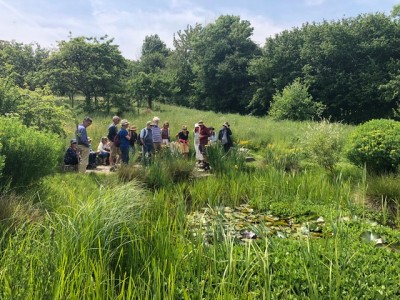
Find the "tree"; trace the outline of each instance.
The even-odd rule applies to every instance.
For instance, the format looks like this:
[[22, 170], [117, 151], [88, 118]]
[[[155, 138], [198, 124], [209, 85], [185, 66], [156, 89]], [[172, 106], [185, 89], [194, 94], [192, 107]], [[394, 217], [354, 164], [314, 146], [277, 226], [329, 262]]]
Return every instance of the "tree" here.
[[228, 112], [239, 112], [243, 113], [250, 97], [250, 77], [247, 72], [250, 60], [260, 53], [257, 46], [250, 38], [254, 30], [248, 21], [243, 21], [237, 16], [221, 16], [213, 23], [208, 25], [197, 35], [193, 38], [192, 45], [191, 59], [193, 60], [193, 71], [195, 78], [192, 84], [194, 93], [192, 99], [192, 105], [197, 108]]
[[280, 33], [273, 38], [268, 39], [263, 49], [262, 58], [253, 61], [249, 70], [250, 74], [254, 76], [254, 92], [252, 100], [249, 106], [255, 114], [264, 114], [269, 107], [273, 94], [289, 84], [297, 77], [301, 78], [309, 87], [309, 91], [315, 101], [320, 102], [326, 105], [323, 117], [336, 121], [345, 121], [351, 123], [358, 123], [372, 118], [393, 117], [392, 109], [397, 107], [397, 99], [392, 99], [381, 90], [391, 79], [395, 80], [396, 74], [394, 62], [400, 59], [400, 50], [397, 45], [400, 41], [400, 28], [398, 22], [383, 14], [378, 14], [359, 15], [355, 18], [347, 18], [339, 21], [305, 24], [302, 27]]
[[20, 87], [34, 89], [37, 87], [43, 87], [46, 78], [42, 74], [43, 62], [49, 56], [49, 51], [40, 47], [37, 43], [32, 43], [27, 45], [22, 43], [18, 43], [14, 41], [10, 42], [4, 41], [0, 41], [0, 77], [7, 78], [13, 81]]
[[143, 100], [147, 102], [147, 107], [152, 110], [153, 106], [153, 101], [162, 97], [165, 93], [167, 89], [167, 83], [164, 78], [160, 74], [156, 73], [150, 73], [148, 74], [144, 72], [140, 72], [132, 79], [131, 86], [134, 97], [139, 101]]
[[269, 114], [273, 118], [279, 120], [288, 119], [298, 121], [310, 120], [316, 117], [320, 117], [324, 109], [324, 105], [318, 102], [314, 102], [312, 96], [308, 92], [308, 86], [301, 83], [300, 79], [296, 79], [293, 83], [284, 88], [282, 92], [277, 92], [273, 97]]
[[[49, 81], [52, 88], [60, 93], [66, 93], [73, 96], [77, 92], [83, 93], [85, 97], [85, 105], [84, 109], [87, 111], [93, 110], [93, 106], [99, 107], [98, 97], [103, 97], [107, 99], [108, 96], [121, 88], [120, 81], [125, 80], [126, 62], [119, 50], [117, 45], [113, 45], [113, 39], [107, 39], [107, 37], [100, 38], [100, 41], [95, 38], [78, 37], [72, 38], [68, 41], [63, 41], [59, 42], [59, 51], [52, 53], [47, 63]], [[109, 110], [110, 103], [107, 106]], [[92, 102], [94, 97], [95, 103]]]
[[193, 70], [193, 40], [200, 34], [203, 29], [199, 23], [194, 26], [188, 25], [186, 29], [182, 31], [180, 29], [174, 36], [173, 42], [175, 49], [168, 58], [166, 66], [166, 75], [169, 77], [172, 97], [172, 102], [176, 104], [189, 106], [191, 104], [187, 101], [193, 93], [193, 84], [195, 80], [195, 76]]

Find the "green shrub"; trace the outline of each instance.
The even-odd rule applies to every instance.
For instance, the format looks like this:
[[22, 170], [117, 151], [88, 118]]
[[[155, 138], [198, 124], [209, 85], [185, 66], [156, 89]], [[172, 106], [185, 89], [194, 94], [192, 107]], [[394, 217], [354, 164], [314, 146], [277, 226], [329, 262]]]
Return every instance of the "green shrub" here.
[[277, 120], [282, 120], [286, 119], [299, 121], [310, 120], [315, 117], [319, 117], [325, 108], [325, 107], [322, 103], [313, 101], [312, 96], [308, 92], [308, 86], [300, 82], [300, 79], [296, 79], [294, 82], [284, 88], [282, 92], [278, 92], [274, 95], [268, 115]]
[[344, 143], [342, 126], [339, 124], [330, 123], [327, 119], [320, 122], [310, 125], [303, 140], [305, 154], [319, 165], [332, 172], [336, 164], [338, 163]]
[[367, 170], [377, 173], [392, 172], [397, 171], [400, 161], [400, 153], [399, 149], [400, 141], [400, 122], [389, 120], [380, 119], [378, 120], [372, 120], [357, 127], [350, 137], [347, 153], [347, 156], [352, 163], [361, 166], [366, 165]]
[[271, 144], [266, 147], [265, 152], [265, 161], [268, 166], [272, 166], [278, 170], [293, 171], [297, 171], [301, 169], [300, 164], [301, 153], [301, 149], [293, 143], [291, 145], [275, 144]]
[[23, 125], [19, 119], [7, 117], [0, 117], [0, 143], [3, 146], [0, 151], [0, 155], [5, 157], [2, 182], [10, 181], [13, 186], [24, 186], [31, 183], [36, 180], [55, 171], [57, 167], [62, 159], [63, 149], [63, 143], [56, 134], [41, 132]]

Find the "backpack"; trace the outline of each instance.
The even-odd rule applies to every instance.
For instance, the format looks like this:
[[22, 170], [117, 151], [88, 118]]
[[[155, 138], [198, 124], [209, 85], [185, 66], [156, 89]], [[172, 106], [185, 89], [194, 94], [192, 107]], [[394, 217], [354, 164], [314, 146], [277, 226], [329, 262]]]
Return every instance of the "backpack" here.
[[142, 146], [143, 146], [142, 139], [142, 137], [144, 141], [145, 140], [148, 134], [147, 128], [143, 128], [140, 133], [138, 140], [139, 145]]
[[118, 131], [118, 134], [114, 137], [114, 141], [113, 142], [115, 147], [120, 147], [121, 141], [120, 136]]

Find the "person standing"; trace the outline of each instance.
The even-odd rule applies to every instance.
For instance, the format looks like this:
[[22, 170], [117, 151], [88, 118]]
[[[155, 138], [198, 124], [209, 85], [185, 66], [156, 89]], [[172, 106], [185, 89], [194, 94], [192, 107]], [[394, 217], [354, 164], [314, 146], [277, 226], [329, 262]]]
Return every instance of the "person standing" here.
[[120, 153], [120, 151], [119, 147], [116, 147], [114, 143], [115, 136], [118, 134], [118, 127], [117, 127], [120, 122], [120, 118], [118, 116], [114, 116], [110, 125], [108, 129], [108, 133], [107, 137], [109, 141], [110, 147], [110, 163], [113, 169], [114, 167], [115, 169], [115, 165], [118, 161]]
[[225, 152], [228, 152], [229, 150], [233, 145], [232, 138], [231, 139], [232, 132], [230, 128], [230, 126], [228, 122], [225, 122], [219, 132], [218, 137], [218, 138], [223, 146]]
[[170, 141], [170, 135], [169, 122], [165, 121], [162, 128], [161, 129], [162, 145], [168, 146]]
[[78, 125], [76, 133], [76, 140], [78, 144], [78, 150], [80, 154], [81, 160], [78, 169], [80, 173], [85, 173], [89, 160], [90, 148], [90, 144], [89, 142], [86, 128], [90, 126], [92, 123], [92, 119], [88, 117], [87, 117], [83, 120], [82, 124]]
[[214, 127], [209, 127], [210, 135], [208, 139], [208, 143], [209, 145], [213, 145], [216, 144], [217, 140], [217, 138]]
[[206, 145], [208, 145], [208, 139], [210, 136], [210, 132], [208, 128], [204, 125], [203, 121], [199, 121], [198, 123], [199, 127], [199, 150], [203, 157], [203, 161], [202, 165], [205, 170], [208, 170], [209, 168], [208, 159], [206, 149]]
[[154, 117], [153, 120], [153, 122], [151, 126], [153, 142], [153, 152], [158, 152], [161, 150], [162, 138], [161, 134], [161, 130], [158, 125], [160, 120], [158, 117]]
[[130, 129], [130, 149], [132, 153], [133, 157], [134, 156], [136, 151], [136, 147], [135, 144], [137, 143], [138, 139], [138, 135], [136, 131], [137, 130], [136, 126], [132, 125]]
[[189, 132], [186, 125], [184, 125], [183, 124], [182, 129], [178, 134], [177, 132], [176, 136], [178, 139], [179, 145], [182, 155], [184, 159], [188, 159], [187, 158], [189, 151]]
[[146, 127], [141, 130], [140, 135], [139, 137], [142, 145], [142, 152], [143, 162], [146, 163], [146, 157], [151, 158], [154, 151], [153, 138], [152, 133], [152, 129], [153, 129], [151, 125], [152, 124], [151, 120], [146, 123]]
[[196, 160], [199, 165], [203, 160], [203, 156], [200, 151], [199, 146], [199, 126], [197, 122], [194, 127], [194, 147], [196, 155]]
[[129, 162], [129, 157], [130, 139], [131, 139], [130, 135], [128, 131], [129, 123], [125, 118], [121, 122], [121, 129], [118, 133], [120, 142], [120, 146], [121, 160], [123, 164], [128, 164]]

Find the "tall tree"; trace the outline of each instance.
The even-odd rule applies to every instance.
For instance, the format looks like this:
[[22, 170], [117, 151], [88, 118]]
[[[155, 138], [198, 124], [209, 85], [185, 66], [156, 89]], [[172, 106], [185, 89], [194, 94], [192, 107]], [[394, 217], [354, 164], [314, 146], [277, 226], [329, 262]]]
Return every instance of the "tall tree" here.
[[[97, 97], [101, 96], [107, 99], [112, 93], [117, 91], [121, 88], [120, 81], [124, 79], [126, 68], [126, 61], [121, 54], [117, 45], [113, 45], [113, 39], [107, 39], [107, 37], [103, 37], [98, 40], [96, 38], [76, 37], [69, 40], [59, 42], [59, 51], [52, 53], [47, 63], [49, 79], [51, 85], [53, 89], [61, 93], [66, 93], [72, 95], [77, 92], [83, 93], [85, 97], [85, 110], [90, 111], [94, 106], [98, 107], [99, 103]], [[92, 102], [95, 98], [95, 103]], [[108, 109], [110, 104], [108, 103]]]
[[45, 49], [41, 48], [39, 44], [35, 43], [28, 44], [18, 43], [14, 41], [10, 42], [4, 41], [0, 41], [0, 77], [6, 78], [7, 77], [21, 87], [26, 87], [33, 90], [37, 87], [42, 87], [44, 84], [44, 77], [41, 72], [43, 67], [43, 61], [49, 56], [49, 51]]
[[244, 112], [245, 108], [250, 97], [249, 93], [250, 89], [250, 77], [247, 72], [250, 60], [254, 58], [260, 52], [257, 46], [250, 38], [254, 30], [248, 21], [243, 21], [237, 16], [228, 16], [220, 16], [215, 22], [206, 26], [199, 34], [194, 37], [192, 45], [193, 70], [196, 79], [193, 83], [194, 93], [192, 100], [193, 105], [197, 108], [228, 112]]

